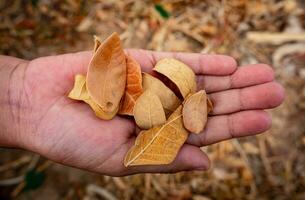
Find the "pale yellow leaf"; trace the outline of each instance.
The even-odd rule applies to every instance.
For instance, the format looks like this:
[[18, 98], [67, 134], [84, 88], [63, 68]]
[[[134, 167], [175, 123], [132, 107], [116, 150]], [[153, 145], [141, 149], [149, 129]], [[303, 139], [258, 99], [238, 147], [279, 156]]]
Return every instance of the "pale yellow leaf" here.
[[182, 106], [179, 106], [173, 113], [169, 118], [165, 124], [161, 125], [145, 131], [142, 131], [137, 138], [134, 145], [128, 152], [125, 157], [124, 162], [124, 166], [143, 165], [157, 165], [168, 164], [172, 162], [175, 158], [181, 147], [186, 140], [188, 135], [188, 131], [184, 128], [182, 120]]
[[187, 98], [184, 103], [183, 108], [183, 120], [185, 128], [193, 133], [200, 133], [203, 129], [207, 121], [207, 96], [205, 91], [201, 90], [196, 93], [189, 96]]
[[125, 55], [122, 48], [120, 39], [117, 33], [114, 33], [109, 37], [99, 46], [94, 54], [89, 66], [86, 80], [87, 90], [90, 96], [101, 108], [104, 112], [111, 113], [118, 109], [120, 102], [125, 90], [126, 78], [126, 62]]
[[86, 77], [82, 75], [76, 75], [75, 77], [74, 86], [72, 90], [70, 92], [68, 96], [70, 98], [76, 100], [80, 100], [85, 102], [90, 105], [90, 106], [93, 110], [95, 112], [96, 116], [102, 119], [108, 120], [113, 118], [118, 110], [118, 108], [112, 112], [106, 113], [108, 112], [103, 111], [91, 98], [88, 93], [86, 87]]
[[181, 102], [178, 97], [174, 94], [174, 92], [167, 87], [163, 82], [147, 73], [142, 73], [143, 79], [143, 89], [144, 91], [149, 90], [151, 91], [158, 96], [163, 106], [165, 112], [167, 116], [177, 109], [177, 108], [181, 103]]
[[127, 75], [125, 93], [122, 99], [119, 110], [118, 114], [129, 115], [133, 115], [133, 110], [135, 103], [138, 98], [143, 92], [142, 83], [142, 79], [141, 68], [137, 61], [135, 60], [131, 57], [127, 55], [126, 55]]
[[143, 93], [142, 94], [137, 100], [134, 107], [133, 112], [136, 123], [141, 129], [149, 129], [155, 126], [165, 123], [166, 119], [165, 113], [160, 100], [158, 96], [152, 92], [148, 90]]
[[187, 95], [196, 91], [196, 78], [194, 73], [190, 67], [189, 67], [185, 64], [173, 58], [164, 58], [157, 62], [157, 63], [153, 70], [154, 70], [170, 79], [178, 88], [184, 99]]
[[74, 81], [74, 85], [72, 89], [68, 95], [69, 98], [76, 100], [82, 100], [90, 98], [84, 95], [87, 95], [86, 89], [85, 84], [86, 86], [86, 77], [83, 75], [77, 74], [75, 77]]

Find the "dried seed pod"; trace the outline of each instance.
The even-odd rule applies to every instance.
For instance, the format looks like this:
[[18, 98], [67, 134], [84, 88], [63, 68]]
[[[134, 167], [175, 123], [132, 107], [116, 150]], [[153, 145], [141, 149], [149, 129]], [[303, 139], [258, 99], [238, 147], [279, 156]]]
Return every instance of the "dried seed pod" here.
[[111, 113], [118, 109], [120, 102], [125, 90], [126, 80], [126, 62], [125, 55], [122, 48], [121, 44], [120, 39], [117, 33], [114, 33], [101, 44], [96, 47], [97, 49], [89, 65], [86, 82], [88, 92], [93, 101], [97, 103], [104, 112]]
[[169, 118], [165, 124], [141, 132], [136, 139], [135, 144], [127, 153], [124, 160], [124, 166], [145, 165], [157, 165], [168, 164], [172, 162], [176, 157], [179, 150], [186, 140], [188, 135], [188, 131], [184, 128], [182, 118], [182, 106], [179, 106], [173, 114]]
[[133, 112], [136, 123], [141, 129], [148, 129], [161, 124], [165, 123], [166, 119], [164, 111], [160, 100], [158, 96], [151, 92], [151, 91], [147, 90], [139, 97], [135, 104]]
[[203, 129], [207, 121], [207, 96], [205, 91], [203, 90], [202, 90], [198, 92], [187, 97], [187, 98], [184, 103], [182, 112], [183, 114], [183, 120], [185, 128], [190, 131], [194, 133], [200, 133]]
[[186, 65], [183, 63], [173, 58], [164, 58], [157, 62], [157, 63], [153, 70], [161, 74], [162, 74], [171, 80], [178, 88], [184, 99], [187, 95], [196, 91], [196, 82], [195, 75], [191, 68]]

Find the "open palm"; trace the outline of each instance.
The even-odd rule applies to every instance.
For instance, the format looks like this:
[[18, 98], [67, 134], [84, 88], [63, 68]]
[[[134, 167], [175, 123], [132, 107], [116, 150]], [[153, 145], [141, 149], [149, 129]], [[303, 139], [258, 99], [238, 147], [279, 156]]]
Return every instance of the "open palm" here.
[[187, 170], [203, 170], [209, 168], [209, 160], [199, 147], [227, 139], [260, 133], [270, 128], [271, 122], [270, 116], [263, 109], [277, 107], [283, 100], [284, 96], [282, 87], [273, 81], [273, 71], [269, 66], [262, 64], [251, 65], [238, 68], [233, 58], [226, 56], [177, 53], [164, 53], [130, 49], [126, 51], [140, 63], [143, 71], [150, 72], [157, 60], [166, 57], [174, 57], [191, 66], [197, 76], [198, 88], [206, 90], [214, 105], [214, 110], [209, 119], [205, 131], [198, 135], [191, 134], [175, 160], [172, 164], [161, 166], [139, 166], [124, 168], [123, 161], [125, 154], [135, 141], [136, 127], [132, 119], [118, 116], [109, 122], [97, 118], [87, 104], [69, 99], [67, 95], [73, 86], [75, 74], [85, 74], [93, 52], [84, 52], [39, 58], [29, 62], [24, 77], [24, 92], [27, 99], [28, 112], [24, 114], [29, 118], [31, 128], [27, 136], [27, 142], [24, 148], [34, 151], [59, 163], [109, 175], [116, 176], [145, 172], [175, 172]]

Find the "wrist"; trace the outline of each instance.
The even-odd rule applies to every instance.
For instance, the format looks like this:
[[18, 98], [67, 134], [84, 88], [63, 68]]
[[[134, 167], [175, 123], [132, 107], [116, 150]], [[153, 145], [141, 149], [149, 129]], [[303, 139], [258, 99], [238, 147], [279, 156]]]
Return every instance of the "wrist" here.
[[5, 56], [0, 56], [0, 89], [1, 93], [0, 98], [0, 146], [13, 147], [22, 147], [23, 145], [22, 134], [26, 133], [26, 128], [23, 124], [24, 119], [23, 115], [26, 108], [25, 103], [23, 99], [24, 93], [23, 88], [25, 73], [28, 63], [28, 61], [11, 57]]

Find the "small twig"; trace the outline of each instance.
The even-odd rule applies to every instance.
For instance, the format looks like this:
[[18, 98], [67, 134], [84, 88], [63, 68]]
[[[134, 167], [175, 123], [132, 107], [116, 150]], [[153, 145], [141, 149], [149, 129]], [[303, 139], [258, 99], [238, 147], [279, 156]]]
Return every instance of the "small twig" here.
[[151, 174], [145, 174], [145, 178], [144, 176], [145, 181], [145, 185], [144, 198], [142, 199], [148, 199], [149, 195], [150, 195], [151, 185]]
[[0, 172], [2, 172], [8, 170], [12, 168], [17, 168], [22, 165], [26, 163], [30, 162], [31, 158], [30, 156], [24, 156], [20, 158], [11, 162], [5, 164], [1, 166], [0, 167]]
[[13, 191], [11, 194], [11, 197], [15, 198], [16, 197], [17, 197], [24, 188], [26, 185], [26, 184], [23, 180]]
[[27, 171], [34, 169], [38, 163], [38, 162], [40, 158], [40, 156], [38, 155], [34, 155], [32, 158], [30, 163], [28, 167], [27, 166]]
[[[17, 197], [24, 188], [26, 185], [24, 178], [25, 175], [23, 175], [23, 179], [21, 183], [17, 186], [11, 194], [12, 197]], [[44, 163], [37, 167], [36, 171], [39, 172], [41, 172], [48, 168], [52, 163], [52, 162], [48, 160], [44, 162]], [[37, 164], [39, 160], [40, 156], [39, 155], [35, 155], [37, 156], [34, 156], [34, 158], [32, 162], [29, 166], [27, 171], [33, 170]]]
[[[2, 186], [6, 186], [20, 184], [21, 186], [24, 181], [25, 174], [24, 174], [17, 177], [7, 179], [3, 180], [0, 181], [0, 185]], [[35, 155], [29, 160], [31, 160], [27, 168], [26, 172], [33, 169], [37, 164], [40, 157], [39, 155]], [[21, 160], [20, 158], [19, 161], [20, 159], [19, 163], [17, 162], [18, 160], [11, 163], [12, 165], [16, 165], [20, 164]], [[3, 168], [7, 168], [9, 166], [3, 166]], [[17, 186], [16, 189], [20, 187], [18, 186]]]
[[256, 43], [261, 43], [278, 45], [287, 42], [295, 41], [300, 42], [305, 42], [305, 33], [278, 33], [260, 32], [248, 32], [246, 36], [247, 39]]
[[269, 161], [267, 158], [266, 146], [265, 142], [265, 138], [259, 138], [258, 140], [259, 144], [260, 156], [264, 167], [266, 171], [267, 176], [269, 180], [269, 181], [274, 182], [271, 180], [273, 180], [272, 178], [273, 174], [270, 162]]
[[23, 181], [24, 179], [24, 175], [16, 177], [3, 180], [0, 181], [0, 186], [6, 186], [15, 185]]
[[113, 177], [112, 179], [115, 185], [121, 190], [126, 190], [127, 188], [127, 187], [123, 180], [121, 179], [123, 178], [117, 177]]
[[275, 67], [279, 67], [282, 66], [281, 62], [284, 57], [290, 54], [303, 53], [305, 53], [305, 43], [297, 43], [295, 44], [287, 44], [280, 47], [274, 51], [272, 58], [273, 62]]
[[[95, 194], [99, 195], [107, 200], [117, 200], [117, 198], [112, 194], [108, 191], [96, 185], [92, 184], [91, 184], [86, 187], [86, 190], [89, 196], [93, 196]], [[89, 197], [88, 199], [90, 199]]]
[[156, 179], [153, 178], [152, 180], [152, 184], [153, 186], [160, 195], [162, 197], [166, 197], [167, 195], [166, 191], [164, 190], [156, 180]]
[[[253, 177], [253, 171], [251, 167], [250, 168], [250, 163], [248, 157], [245, 152], [243, 148], [240, 144], [238, 140], [237, 139], [233, 139], [235, 140], [232, 140], [232, 142], [235, 148], [241, 156], [244, 161], [246, 167], [249, 171], [250, 172], [252, 177]], [[255, 195], [257, 191], [257, 188], [255, 184], [256, 183], [251, 181], [251, 183], [250, 183], [252, 195], [256, 196]]]

